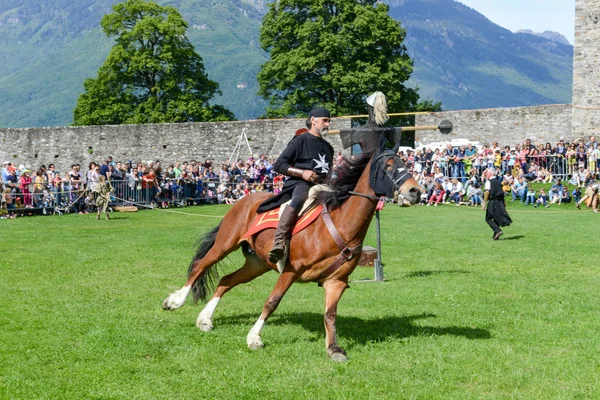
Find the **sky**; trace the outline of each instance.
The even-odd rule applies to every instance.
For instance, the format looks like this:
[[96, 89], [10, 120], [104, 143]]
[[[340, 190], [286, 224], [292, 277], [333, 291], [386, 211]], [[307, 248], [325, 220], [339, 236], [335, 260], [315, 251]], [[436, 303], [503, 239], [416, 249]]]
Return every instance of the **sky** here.
[[552, 31], [558, 32], [567, 38], [570, 43], [574, 44], [574, 30], [575, 0], [457, 0], [479, 12], [493, 22], [513, 32], [522, 29], [528, 29], [535, 32]]

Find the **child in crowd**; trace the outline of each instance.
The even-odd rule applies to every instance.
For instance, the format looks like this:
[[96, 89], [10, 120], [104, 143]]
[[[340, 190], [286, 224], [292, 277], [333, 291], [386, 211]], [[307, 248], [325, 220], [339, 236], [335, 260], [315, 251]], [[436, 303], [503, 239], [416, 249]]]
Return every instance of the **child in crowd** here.
[[441, 183], [437, 182], [436, 181], [435, 186], [435, 187], [427, 205], [428, 206], [435, 202], [434, 206], [436, 206], [441, 202], [443, 201], [444, 196], [445, 192], [443, 187], [442, 187]]
[[510, 179], [504, 179], [501, 184], [502, 185], [502, 189], [504, 193], [505, 197], [511, 194], [511, 184]]
[[508, 159], [507, 170], [508, 174], [512, 174], [512, 171], [515, 165], [516, 161], [516, 156], [515, 151], [513, 148], [508, 155]]
[[531, 183], [528, 183], [527, 186], [527, 194], [526, 199], [525, 206], [528, 206], [530, 204], [535, 205], [536, 198], [534, 189], [532, 187]]
[[596, 179], [597, 171], [597, 163], [600, 158], [600, 149], [598, 149], [597, 144], [596, 142], [595, 145], [591, 147], [588, 153], [588, 171], [590, 174], [592, 179]]
[[551, 204], [559, 203], [559, 206], [562, 202], [563, 195], [563, 191], [562, 180], [559, 178], [557, 178], [556, 183], [552, 185], [552, 186], [550, 190], [550, 200]]
[[494, 153], [494, 164], [493, 162], [494, 167], [498, 170], [500, 170], [502, 162], [502, 157], [501, 153], [499, 149], [496, 149]]
[[581, 200], [581, 196], [582, 194], [581, 189], [580, 187], [577, 187], [573, 190], [572, 195], [573, 199], [575, 204], [578, 205]]
[[45, 189], [42, 192], [42, 194], [40, 202], [40, 206], [44, 207], [45, 208], [52, 207], [54, 202], [54, 197], [49, 190]]
[[482, 204], [482, 200], [483, 194], [479, 183], [474, 183], [473, 185], [469, 186], [468, 191], [469, 205], [473, 206], [477, 206]]
[[545, 168], [540, 168], [537, 173], [537, 176], [534, 181], [535, 182], [549, 183], [552, 182], [553, 176], [552, 178], [552, 173]]
[[544, 188], [540, 189], [540, 193], [538, 196], [536, 201], [534, 205], [534, 208], [537, 208], [539, 204], [543, 204], [545, 208], [548, 208], [549, 207], [548, 202], [548, 195], [546, 194]]
[[570, 203], [571, 201], [571, 195], [567, 184], [565, 184], [563, 188], [563, 195], [562, 202], [565, 203]]
[[12, 219], [12, 218], [16, 218], [13, 210], [15, 209], [14, 198], [10, 188], [5, 188], [3, 193], [2, 196], [2, 201], [6, 206], [8, 213], [8, 217]]

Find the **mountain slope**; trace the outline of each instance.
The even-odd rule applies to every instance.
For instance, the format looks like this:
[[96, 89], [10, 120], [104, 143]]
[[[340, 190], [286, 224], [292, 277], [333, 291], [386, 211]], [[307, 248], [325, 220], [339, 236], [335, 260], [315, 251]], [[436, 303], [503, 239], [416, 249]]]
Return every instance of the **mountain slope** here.
[[515, 34], [493, 23], [473, 9], [452, 0], [394, 0], [390, 6], [390, 15], [401, 21], [407, 32], [406, 45], [415, 65], [411, 83], [420, 86], [422, 97], [429, 97], [442, 102], [445, 109], [463, 109], [533, 105], [571, 102], [572, 68], [573, 47], [528, 34]]
[[[420, 86], [422, 97], [442, 101], [444, 109], [467, 109], [571, 102], [572, 64], [573, 47], [526, 33], [515, 34], [494, 24], [472, 9], [452, 0], [390, 0], [390, 14], [401, 22], [407, 32], [406, 45], [416, 65], [409, 85]], [[72, 110], [86, 78], [95, 77], [99, 66], [104, 62], [113, 42], [105, 37], [99, 26], [100, 20], [117, 0], [5, 0], [0, 5], [0, 127], [48, 126], [65, 125], [72, 123]], [[157, 3], [176, 7], [188, 23], [188, 33], [190, 40], [204, 60], [209, 77], [219, 83], [223, 95], [214, 99], [214, 103], [224, 105], [234, 112], [238, 119], [256, 118], [262, 114], [267, 104], [256, 95], [258, 88], [255, 77], [267, 56], [260, 48], [259, 31], [266, 4], [261, 0], [162, 0]]]

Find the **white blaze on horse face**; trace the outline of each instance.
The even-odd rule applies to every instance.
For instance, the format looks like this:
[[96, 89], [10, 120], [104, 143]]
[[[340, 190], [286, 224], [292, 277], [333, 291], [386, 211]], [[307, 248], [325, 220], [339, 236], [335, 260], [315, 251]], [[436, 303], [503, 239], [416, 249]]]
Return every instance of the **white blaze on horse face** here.
[[170, 294], [164, 303], [163, 308], [172, 310], [179, 308], [184, 304], [187, 297], [191, 289], [191, 286], [184, 286], [179, 290]]

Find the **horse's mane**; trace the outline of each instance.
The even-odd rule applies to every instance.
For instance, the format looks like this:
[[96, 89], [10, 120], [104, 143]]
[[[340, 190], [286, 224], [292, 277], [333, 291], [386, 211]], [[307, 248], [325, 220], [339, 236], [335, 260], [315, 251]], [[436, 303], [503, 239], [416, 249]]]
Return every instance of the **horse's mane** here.
[[342, 205], [350, 196], [349, 192], [354, 189], [360, 177], [371, 159], [371, 155], [362, 155], [364, 156], [353, 158], [344, 158], [340, 165], [336, 165], [326, 180], [325, 185], [329, 186], [330, 190], [319, 191], [315, 197], [316, 204], [324, 204], [330, 210], [334, 209]]

